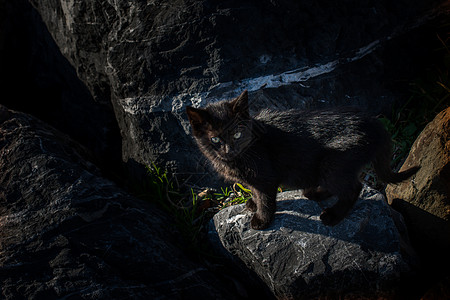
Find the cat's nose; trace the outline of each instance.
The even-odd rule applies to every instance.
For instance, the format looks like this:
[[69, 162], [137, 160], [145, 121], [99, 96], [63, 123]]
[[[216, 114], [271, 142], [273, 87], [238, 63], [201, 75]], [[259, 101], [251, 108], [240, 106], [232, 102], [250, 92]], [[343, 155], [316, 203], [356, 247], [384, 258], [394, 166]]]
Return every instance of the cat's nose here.
[[228, 145], [225, 145], [225, 150], [224, 148], [225, 156], [229, 159], [233, 159], [235, 155], [235, 151]]
[[231, 153], [231, 149], [229, 145], [226, 144], [225, 147], [225, 153], [227, 154]]

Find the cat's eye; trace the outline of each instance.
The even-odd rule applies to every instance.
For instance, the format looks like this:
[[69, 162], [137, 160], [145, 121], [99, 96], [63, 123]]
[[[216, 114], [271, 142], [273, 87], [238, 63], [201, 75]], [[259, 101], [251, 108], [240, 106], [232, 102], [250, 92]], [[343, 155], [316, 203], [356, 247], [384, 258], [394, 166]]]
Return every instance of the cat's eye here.
[[220, 143], [220, 138], [216, 137], [212, 137], [211, 140], [212, 143], [216, 144]]
[[238, 132], [235, 133], [233, 137], [235, 138], [233, 139], [238, 139], [242, 137], [242, 133], [238, 131]]

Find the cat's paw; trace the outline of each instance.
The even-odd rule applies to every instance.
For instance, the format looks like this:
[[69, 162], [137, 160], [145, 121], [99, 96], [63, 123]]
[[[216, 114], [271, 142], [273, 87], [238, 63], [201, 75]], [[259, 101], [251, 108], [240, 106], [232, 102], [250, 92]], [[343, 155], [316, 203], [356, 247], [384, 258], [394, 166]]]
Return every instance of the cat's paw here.
[[332, 209], [328, 208], [321, 213], [320, 218], [323, 224], [329, 226], [334, 226], [338, 224], [339, 222], [343, 220], [343, 217], [335, 213]]
[[252, 218], [250, 224], [252, 229], [259, 230], [261, 230], [267, 228], [270, 224], [271, 223], [270, 220], [265, 219], [267, 220], [261, 219], [256, 213]]
[[252, 212], [256, 212], [257, 208], [256, 204], [252, 199], [248, 199], [250, 200], [247, 200], [246, 205], [246, 209]]

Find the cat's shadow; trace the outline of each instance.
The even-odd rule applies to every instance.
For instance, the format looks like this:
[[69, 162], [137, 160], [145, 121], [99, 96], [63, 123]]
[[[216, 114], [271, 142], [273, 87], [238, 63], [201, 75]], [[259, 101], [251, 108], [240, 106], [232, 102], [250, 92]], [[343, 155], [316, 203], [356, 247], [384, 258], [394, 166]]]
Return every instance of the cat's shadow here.
[[[328, 203], [324, 202], [319, 203], [305, 199], [297, 199], [278, 201], [277, 211], [273, 223], [266, 229], [261, 231], [264, 233], [280, 231], [282, 235], [290, 235], [294, 238], [308, 239], [316, 242], [327, 237], [333, 239], [345, 241], [356, 245], [364, 250], [369, 250], [390, 253], [398, 251], [399, 247], [399, 241], [397, 233], [392, 230], [386, 230], [387, 222], [394, 222], [388, 215], [384, 216], [380, 215], [376, 216], [373, 212], [375, 205], [364, 200], [359, 199], [352, 210], [347, 217], [335, 226], [328, 226], [323, 224], [320, 219], [320, 214], [324, 207], [330, 206], [335, 200], [331, 199]], [[247, 212], [250, 220], [251, 213]]]

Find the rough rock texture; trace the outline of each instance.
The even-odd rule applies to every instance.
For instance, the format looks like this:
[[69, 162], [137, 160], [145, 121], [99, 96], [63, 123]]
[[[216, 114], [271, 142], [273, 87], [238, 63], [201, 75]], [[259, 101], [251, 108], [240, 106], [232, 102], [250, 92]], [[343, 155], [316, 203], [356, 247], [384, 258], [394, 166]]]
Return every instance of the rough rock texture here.
[[[403, 38], [407, 41], [393, 54], [383, 50], [404, 32], [408, 32], [435, 14], [437, 5], [444, 1], [355, 1], [258, 1], [202, 1], [198, 0], [162, 2], [156, 1], [58, 1], [30, 0], [43, 19], [60, 50], [74, 68], [95, 99], [113, 103], [122, 136], [122, 158], [132, 166], [156, 161], [174, 171], [202, 176], [206, 170], [188, 132], [188, 123], [183, 111], [186, 105], [203, 105], [211, 101], [236, 95], [246, 88], [251, 91], [252, 109], [270, 107], [287, 108], [350, 104], [368, 108], [374, 114], [389, 107], [394, 95], [385, 85], [397, 85], [400, 78], [418, 64], [413, 57], [427, 57], [419, 53], [425, 43], [409, 44], [418, 39]], [[203, 177], [204, 184], [210, 177]]]
[[354, 299], [367, 298], [392, 298], [398, 295], [399, 280], [403, 272], [408, 272], [411, 258], [403, 252], [401, 238], [392, 218], [390, 209], [382, 195], [366, 186], [350, 215], [334, 228], [321, 224], [319, 217], [321, 209], [318, 203], [305, 199], [300, 191], [285, 192], [278, 195], [277, 210], [274, 222], [267, 230], [257, 231], [249, 228], [250, 214], [243, 210], [244, 205], [227, 208], [215, 215], [209, 234], [213, 243], [218, 247], [222, 244], [226, 250], [241, 260], [261, 277], [272, 290], [276, 296], [282, 299], [310, 299], [318, 297], [350, 298]]
[[[39, 14], [28, 1], [22, 0], [12, 1], [0, 0], [0, 73], [2, 78], [0, 85], [2, 92], [0, 103], [12, 109], [32, 114], [61, 131], [67, 134], [88, 148], [94, 154], [97, 164], [103, 169], [113, 169], [121, 162], [121, 139], [118, 126], [110, 100], [92, 94], [85, 85], [78, 77], [74, 68], [62, 54], [49, 33]], [[102, 89], [109, 89], [104, 84]]]
[[176, 247], [177, 238], [170, 221], [154, 207], [132, 197], [117, 187], [111, 182], [100, 177], [96, 168], [83, 158], [83, 148], [45, 124], [27, 115], [8, 110], [0, 105], [0, 298], [7, 299], [196, 299], [199, 294], [208, 299], [234, 299], [233, 295], [203, 266], [193, 263]]
[[413, 144], [409, 154], [401, 169], [406, 169], [412, 166], [420, 166], [420, 170], [409, 180], [395, 185], [389, 185], [386, 189], [386, 194], [389, 202], [392, 206], [403, 214], [411, 236], [411, 241], [421, 256], [425, 268], [431, 268], [433, 274], [443, 271], [449, 274], [450, 263], [448, 256], [450, 249], [450, 107], [438, 114], [433, 121], [428, 124]]
[[[412, 166], [420, 166], [420, 170], [409, 180], [395, 185], [389, 185], [386, 190], [387, 197], [390, 204], [397, 200], [402, 200], [407, 202], [417, 208], [425, 211], [444, 221], [450, 222], [450, 107], [437, 115], [433, 121], [429, 123], [421, 133], [414, 143], [407, 158], [400, 170], [407, 169]], [[420, 220], [420, 215], [416, 216], [411, 215], [407, 218], [415, 221], [417, 227], [421, 227], [425, 232], [429, 230], [424, 228], [424, 220]], [[450, 231], [446, 233], [442, 232], [441, 241], [443, 237], [449, 237]], [[413, 214], [416, 210], [412, 210], [410, 213]], [[446, 241], [450, 244], [450, 238]]]

